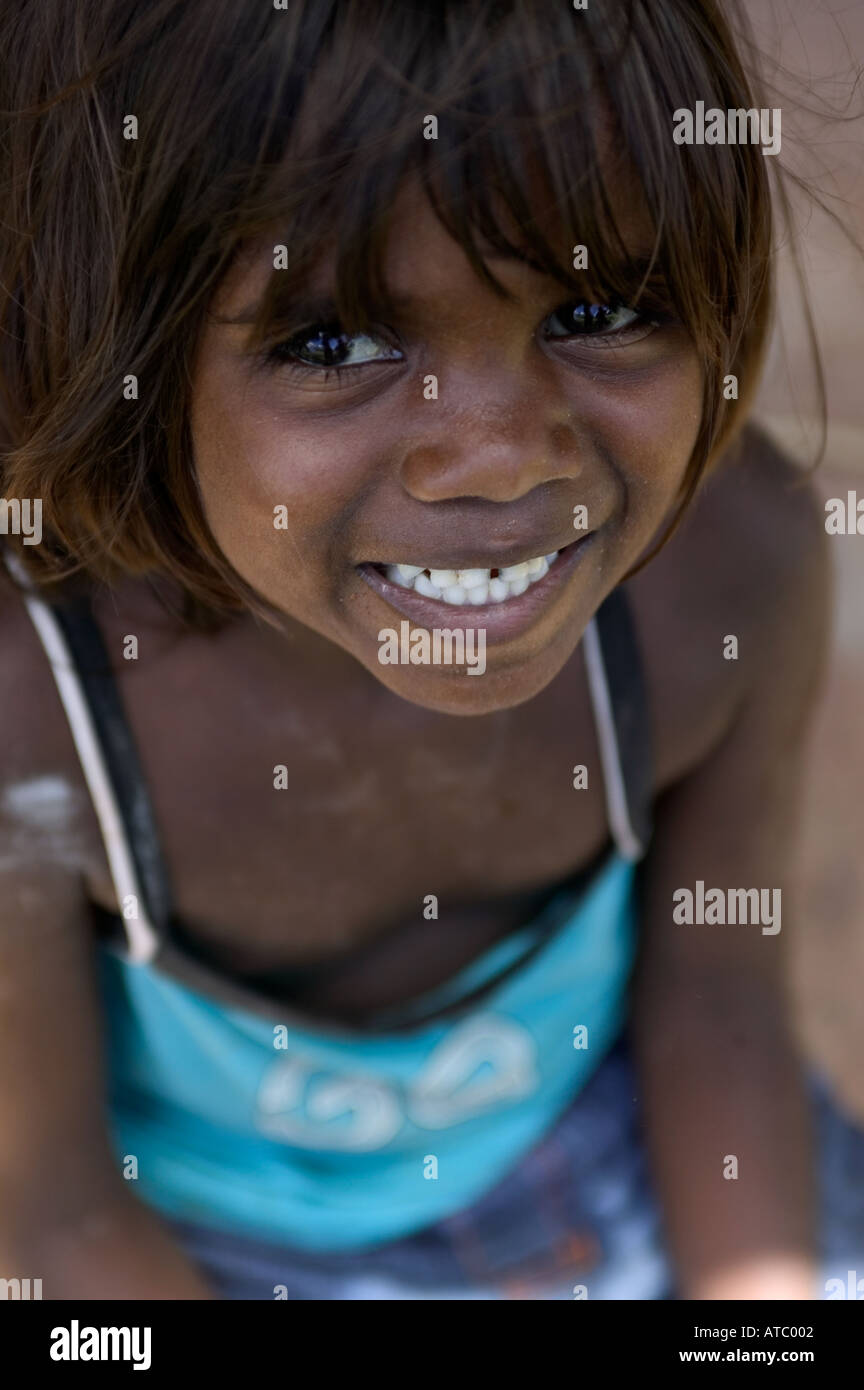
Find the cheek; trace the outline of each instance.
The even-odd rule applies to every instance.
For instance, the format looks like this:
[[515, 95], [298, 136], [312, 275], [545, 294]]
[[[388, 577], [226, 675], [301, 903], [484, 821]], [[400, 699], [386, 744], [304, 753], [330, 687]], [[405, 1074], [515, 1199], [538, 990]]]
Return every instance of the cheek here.
[[584, 423], [593, 430], [617, 473], [625, 504], [622, 522], [626, 532], [644, 541], [664, 518], [678, 492], [699, 434], [702, 409], [702, 372], [697, 355], [691, 350], [678, 352], [658, 370], [621, 382], [594, 383], [594, 389], [584, 403]]
[[[268, 575], [285, 574], [286, 559], [302, 560], [299, 571], [326, 569], [332, 546], [345, 529], [364, 489], [356, 429], [328, 425], [326, 431], [307, 418], [290, 418], [274, 401], [272, 389], [265, 394], [254, 385], [238, 385], [228, 372], [213, 371], [200, 376], [191, 412], [196, 470], [207, 520], [219, 545], [233, 566], [257, 587], [266, 587]], [[320, 593], [320, 574], [316, 574], [316, 587]]]

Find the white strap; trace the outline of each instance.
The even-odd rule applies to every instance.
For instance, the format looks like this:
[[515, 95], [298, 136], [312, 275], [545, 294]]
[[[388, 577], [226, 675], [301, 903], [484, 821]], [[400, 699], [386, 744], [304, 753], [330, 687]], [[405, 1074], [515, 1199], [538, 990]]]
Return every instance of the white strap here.
[[49, 605], [36, 596], [17, 557], [7, 550], [4, 558], [10, 571], [23, 587], [23, 598], [50, 665], [69, 724], [100, 827], [114, 887], [121, 913], [124, 901], [133, 895], [137, 904], [138, 918], [123, 918], [130, 959], [135, 963], [146, 963], [155, 957], [159, 944], [159, 937], [148, 917], [135, 865], [129, 848], [121, 815], [79, 676], [61, 628]]
[[635, 862], [643, 856], [644, 848], [634, 830], [631, 821], [609, 688], [596, 621], [592, 619], [585, 631], [583, 639], [589, 688], [593, 709], [603, 771], [608, 819], [613, 838], [622, 857]]

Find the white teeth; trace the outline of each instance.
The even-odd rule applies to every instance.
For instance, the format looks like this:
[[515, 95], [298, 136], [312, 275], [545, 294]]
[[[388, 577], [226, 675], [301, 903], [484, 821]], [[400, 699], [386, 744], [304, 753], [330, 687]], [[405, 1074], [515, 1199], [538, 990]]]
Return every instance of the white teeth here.
[[413, 581], [413, 586], [414, 590], [422, 595], [433, 598], [440, 598], [441, 592], [424, 573], [420, 573]]
[[500, 569], [500, 577], [509, 582], [516, 581], [528, 576], [529, 571], [527, 561], [523, 563]]
[[436, 569], [401, 563], [383, 566], [388, 579], [403, 588], [412, 590], [424, 596], [440, 600], [452, 606], [477, 605], [488, 603], [500, 603], [524, 593], [530, 585], [539, 582], [546, 574], [558, 555], [557, 551], [516, 565], [500, 568], [494, 579], [490, 569], [477, 567], [458, 570]]
[[486, 569], [477, 568], [473, 569], [466, 569], [458, 571], [458, 582], [466, 589], [470, 589], [478, 586], [482, 584], [488, 584], [490, 580], [490, 570]]
[[430, 574], [431, 582], [442, 590], [458, 583], [457, 572], [454, 570], [445, 570], [431, 569]]

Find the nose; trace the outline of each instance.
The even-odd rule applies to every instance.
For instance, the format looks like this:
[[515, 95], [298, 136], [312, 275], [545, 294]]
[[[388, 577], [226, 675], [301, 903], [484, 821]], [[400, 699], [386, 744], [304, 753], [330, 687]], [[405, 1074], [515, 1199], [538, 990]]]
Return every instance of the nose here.
[[439, 399], [418, 402], [419, 428], [406, 449], [401, 466], [402, 485], [418, 501], [433, 502], [473, 497], [501, 503], [514, 502], [539, 486], [556, 480], [577, 478], [582, 472], [583, 458], [571, 400], [563, 398], [560, 390], [537, 374], [498, 373], [494, 375], [472, 372], [458, 383], [446, 378], [439, 384]]

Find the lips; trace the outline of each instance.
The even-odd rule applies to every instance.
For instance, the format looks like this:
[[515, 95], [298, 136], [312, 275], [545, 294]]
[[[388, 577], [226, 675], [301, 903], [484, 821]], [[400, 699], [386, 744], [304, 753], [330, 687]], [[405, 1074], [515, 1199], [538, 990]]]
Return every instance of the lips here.
[[401, 564], [418, 569], [456, 570], [511, 568], [546, 555], [562, 551], [573, 544], [573, 530], [554, 537], [525, 537], [519, 542], [484, 544], [476, 539], [461, 544], [456, 537], [451, 537], [449, 547], [414, 542], [398, 543], [390, 553], [384, 552], [365, 559], [364, 563], [376, 565], [383, 570], [390, 564]]
[[[381, 562], [363, 564], [357, 567], [358, 574], [389, 606], [424, 627], [449, 626], [484, 627], [488, 641], [511, 639], [534, 625], [566, 584], [595, 536], [593, 532], [559, 550], [538, 558], [542, 563], [513, 556], [510, 564], [484, 566], [476, 563], [419, 567], [419, 556], [416, 563], [396, 561], [390, 566]], [[517, 570], [525, 565], [525, 572], [503, 581], [511, 590], [502, 599], [500, 589], [491, 589], [504, 570]], [[449, 579], [459, 577], [460, 569], [472, 583], [450, 584]], [[401, 565], [404, 571], [391, 576], [387, 571]], [[433, 585], [433, 576], [449, 581], [442, 585]], [[417, 588], [417, 581], [426, 575], [426, 583]]]

